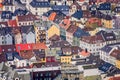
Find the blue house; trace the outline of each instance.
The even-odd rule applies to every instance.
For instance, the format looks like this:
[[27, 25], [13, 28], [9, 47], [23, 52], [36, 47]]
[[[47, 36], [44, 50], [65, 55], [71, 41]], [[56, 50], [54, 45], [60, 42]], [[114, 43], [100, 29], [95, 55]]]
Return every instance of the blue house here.
[[79, 42], [80, 40], [79, 39], [83, 36], [87, 36], [91, 35], [87, 32], [78, 27], [76, 31], [75, 33], [74, 31], [73, 37], [74, 35], [73, 41], [73, 45], [78, 46], [79, 46]]
[[14, 13], [14, 16], [18, 16], [19, 14], [19, 16], [26, 15], [26, 14], [28, 11], [27, 10], [17, 9], [16, 9]]
[[83, 11], [81, 10], [77, 11], [71, 16], [79, 20], [80, 19], [83, 17]]
[[105, 14], [110, 14], [111, 12], [111, 3], [107, 2], [105, 3], [103, 3], [99, 5], [98, 10]]
[[54, 10], [58, 10], [65, 14], [68, 14], [69, 12], [69, 6], [67, 5], [56, 5], [52, 6], [53, 11]]
[[4, 19], [12, 19], [13, 13], [9, 11], [3, 11], [1, 15], [1, 18]]

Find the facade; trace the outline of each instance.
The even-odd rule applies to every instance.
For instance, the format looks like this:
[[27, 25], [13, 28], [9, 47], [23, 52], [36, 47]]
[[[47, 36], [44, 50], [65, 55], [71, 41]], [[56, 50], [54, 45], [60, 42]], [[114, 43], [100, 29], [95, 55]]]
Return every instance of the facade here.
[[96, 55], [100, 55], [99, 54], [100, 49], [106, 45], [106, 44], [102, 36], [100, 35], [96, 35], [98, 36], [85, 36], [80, 39], [80, 47], [85, 50], [86, 50], [91, 53]]
[[56, 25], [52, 25], [48, 30], [47, 32], [48, 36], [48, 39], [54, 35], [55, 35], [55, 34], [59, 36], [60, 34], [60, 30]]
[[50, 4], [49, 0], [46, 1], [46, 0], [41, 1], [43, 0], [38, 1], [36, 0], [32, 0], [27, 6], [26, 4], [27, 9], [31, 11], [34, 15], [41, 15], [46, 12], [50, 10], [51, 10]]
[[62, 78], [62, 80], [71, 80], [69, 79], [78, 80], [84, 80], [83, 77], [83, 71], [80, 71], [76, 66], [69, 64], [63, 64], [61, 68]]

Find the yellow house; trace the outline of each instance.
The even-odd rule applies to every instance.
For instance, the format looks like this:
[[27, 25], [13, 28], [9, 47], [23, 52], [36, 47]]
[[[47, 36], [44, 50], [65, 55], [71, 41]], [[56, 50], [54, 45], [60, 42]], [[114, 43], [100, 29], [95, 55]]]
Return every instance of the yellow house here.
[[71, 60], [72, 56], [70, 55], [66, 55], [68, 56], [61, 56], [60, 59], [61, 63], [69, 63], [67, 64], [71, 63]]
[[113, 26], [112, 20], [110, 20], [102, 19], [103, 26], [106, 28], [112, 28]]
[[60, 30], [56, 25], [52, 25], [48, 30], [48, 39], [54, 35], [55, 35], [55, 34], [59, 36], [60, 34]]
[[120, 70], [120, 60], [116, 60], [116, 64], [115, 62], [117, 68], [119, 68]]
[[91, 31], [89, 31], [90, 35], [93, 36], [99, 31], [97, 27], [95, 30]]

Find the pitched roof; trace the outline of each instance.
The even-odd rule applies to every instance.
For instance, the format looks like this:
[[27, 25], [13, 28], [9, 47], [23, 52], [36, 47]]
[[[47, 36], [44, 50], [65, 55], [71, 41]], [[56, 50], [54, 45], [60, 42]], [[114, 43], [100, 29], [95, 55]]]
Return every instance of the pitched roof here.
[[72, 55], [77, 54], [83, 50], [79, 47], [77, 46], [71, 46], [72, 54], [74, 54]]
[[72, 22], [68, 19], [63, 19], [63, 21], [58, 25], [61, 27], [65, 29], [66, 30], [70, 27], [71, 23]]
[[30, 4], [32, 7], [39, 7], [37, 8], [41, 7], [46, 8], [46, 7], [50, 7], [50, 3], [47, 1], [49, 0], [45, 1], [33, 0], [32, 1]]
[[81, 55], [85, 57], [91, 56], [90, 55], [90, 53], [83, 50], [83, 51], [79, 53]]
[[74, 34], [74, 33], [77, 29], [78, 27], [74, 25], [70, 25], [70, 26], [67, 30], [67, 32]]
[[59, 36], [55, 34], [56, 35], [54, 35], [48, 39], [51, 41], [59, 41], [60, 40], [60, 36]]
[[83, 30], [78, 27], [74, 34], [72, 35], [75, 37], [79, 38], [83, 36], [89, 36], [89, 33]]
[[33, 50], [42, 49], [47, 49], [47, 46], [43, 43], [39, 43], [35, 44], [32, 44], [32, 46]]
[[83, 17], [83, 11], [81, 10], [77, 11], [71, 16], [78, 19], [84, 18]]
[[24, 59], [31, 59], [34, 55], [35, 54], [31, 51], [33, 50], [27, 50], [25, 51], [20, 51], [20, 56]]
[[109, 54], [110, 52], [113, 48], [108, 46], [104, 46], [101, 50]]
[[105, 41], [111, 41], [116, 40], [116, 36], [115, 36], [114, 32], [104, 32], [104, 30], [101, 34]]
[[34, 26], [30, 25], [28, 26], [21, 26], [21, 33], [25, 33], [28, 34], [29, 32], [33, 32], [34, 34]]
[[113, 50], [110, 54], [111, 56], [119, 60], [120, 60], [120, 50]]
[[24, 21], [22, 22], [27, 21], [31, 21], [38, 20], [36, 16], [31, 14], [29, 14], [27, 15], [17, 16], [19, 22], [20, 21]]
[[120, 80], [120, 76], [117, 77], [113, 76], [115, 77], [112, 77], [108, 80]]
[[104, 40], [102, 36], [100, 35], [97, 35], [93, 36], [84, 36], [80, 39], [83, 41], [87, 43], [94, 44], [104, 42]]

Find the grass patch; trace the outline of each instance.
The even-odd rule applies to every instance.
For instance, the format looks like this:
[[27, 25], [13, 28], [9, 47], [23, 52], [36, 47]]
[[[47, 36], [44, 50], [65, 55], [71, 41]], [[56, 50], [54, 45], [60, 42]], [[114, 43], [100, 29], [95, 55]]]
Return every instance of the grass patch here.
[[85, 77], [85, 80], [101, 80], [101, 78], [98, 74], [97, 76], [91, 76]]

